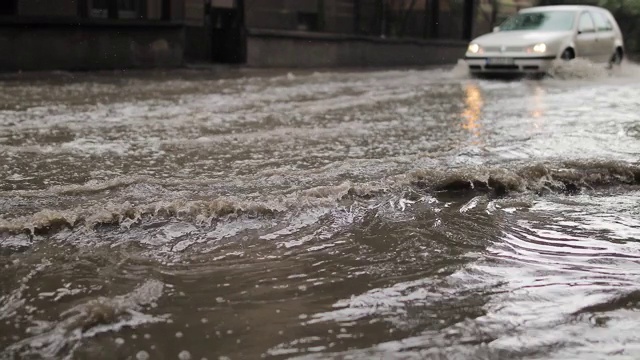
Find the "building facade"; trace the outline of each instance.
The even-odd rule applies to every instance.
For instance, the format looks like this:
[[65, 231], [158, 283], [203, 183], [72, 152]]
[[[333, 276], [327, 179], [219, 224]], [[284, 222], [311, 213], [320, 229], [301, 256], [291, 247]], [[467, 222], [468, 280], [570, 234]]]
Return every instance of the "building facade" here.
[[250, 66], [381, 66], [437, 64], [454, 62], [462, 56], [469, 38], [489, 29], [485, 8], [496, 4], [496, 0], [55, 0], [1, 0], [0, 8], [0, 70], [72, 69], [81, 70], [147, 67], [177, 67], [189, 62], [246, 64]]
[[[461, 57], [469, 39], [474, 35], [478, 0], [206, 0], [202, 26], [206, 30], [198, 31], [194, 25], [186, 34], [205, 34], [205, 38], [187, 35], [187, 40], [196, 38], [210, 45], [203, 47], [188, 46], [188, 54], [201, 55], [200, 60], [211, 59], [215, 62], [245, 63], [251, 66], [311, 66], [315, 67], [334, 66], [385, 66], [437, 64], [454, 62]], [[205, 52], [194, 50], [206, 48], [210, 51], [209, 57]]]
[[88, 70], [151, 67], [175, 67], [183, 64], [185, 6], [182, 0], [3, 0], [0, 9], [0, 70], [8, 71], [61, 69], [70, 70]]

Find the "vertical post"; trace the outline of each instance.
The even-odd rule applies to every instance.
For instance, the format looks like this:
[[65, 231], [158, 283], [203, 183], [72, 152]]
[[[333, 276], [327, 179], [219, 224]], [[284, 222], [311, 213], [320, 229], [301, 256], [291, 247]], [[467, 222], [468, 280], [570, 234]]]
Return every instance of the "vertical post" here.
[[147, 0], [139, 0], [138, 5], [139, 6], [137, 10], [138, 18], [143, 19], [147, 19], [148, 15], [148, 7]]
[[162, 0], [161, 7], [161, 20], [166, 21], [170, 21], [171, 19], [171, 0]]
[[77, 13], [78, 17], [82, 18], [86, 18], [89, 16], [88, 1], [89, 0], [78, 0], [77, 3]]
[[108, 18], [111, 19], [117, 19], [118, 17], [118, 5], [117, 0], [109, 0], [108, 3], [108, 9], [107, 7], [108, 13]]
[[430, 8], [431, 12], [430, 23], [430, 32], [431, 38], [438, 38], [439, 36], [439, 19], [440, 15], [439, 2], [441, 0], [431, 0], [431, 4]]
[[377, 34], [375, 33], [381, 34], [382, 32], [382, 1], [384, 0], [375, 0], [375, 8], [373, 26], [368, 34], [369, 35], [375, 36]]
[[471, 40], [473, 31], [474, 9], [474, 0], [464, 0], [463, 9], [463, 40]]
[[325, 29], [326, 21], [325, 16], [326, 12], [324, 0], [317, 0], [317, 30], [320, 31], [324, 31]]
[[428, 38], [429, 36], [430, 26], [429, 28], [430, 20], [430, 1], [434, 1], [432, 0], [424, 0], [424, 4], [423, 21], [423, 38]]
[[354, 34], [358, 34], [360, 33], [361, 13], [361, 0], [354, 0], [353, 3], [354, 10], [353, 12], [354, 30], [353, 28]]
[[247, 32], [245, 14], [245, 0], [236, 0], [236, 4], [238, 13], [238, 26], [239, 42], [239, 48], [238, 57], [236, 60], [237, 63], [247, 63]]
[[386, 14], [386, 0], [382, 0], [380, 1], [381, 15], [381, 26], [380, 37], [384, 38], [386, 35], [386, 25], [387, 27], [386, 21], [387, 23]]

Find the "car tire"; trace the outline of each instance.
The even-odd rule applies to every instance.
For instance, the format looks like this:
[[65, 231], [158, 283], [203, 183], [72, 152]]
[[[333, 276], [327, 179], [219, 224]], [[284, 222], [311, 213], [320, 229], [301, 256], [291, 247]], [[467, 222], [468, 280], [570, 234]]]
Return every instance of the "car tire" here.
[[575, 55], [573, 50], [569, 48], [568, 48], [564, 50], [560, 57], [560, 59], [565, 61], [569, 61], [575, 58]]
[[544, 79], [547, 75], [546, 73], [542, 72], [540, 73], [534, 73], [528, 76], [533, 80], [540, 80]]
[[611, 69], [612, 67], [621, 65], [621, 64], [623, 60], [623, 56], [624, 56], [622, 51], [619, 47], [612, 56], [609, 63]]

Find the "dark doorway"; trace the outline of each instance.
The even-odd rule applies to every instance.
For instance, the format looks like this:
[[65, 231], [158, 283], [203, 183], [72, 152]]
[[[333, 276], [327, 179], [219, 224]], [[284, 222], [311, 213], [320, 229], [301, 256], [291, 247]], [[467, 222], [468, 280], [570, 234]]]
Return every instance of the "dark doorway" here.
[[161, 20], [168, 21], [172, 20], [171, 19], [171, 11], [172, 13], [171, 4], [171, 0], [162, 0], [161, 5]]
[[211, 19], [212, 39], [212, 58], [213, 62], [224, 63], [246, 63], [246, 38], [244, 22], [244, 10], [243, 1], [236, 0], [234, 8], [220, 8], [212, 7], [210, 15]]
[[0, 16], [3, 15], [16, 15], [17, 13], [17, 0], [1, 0], [0, 3]]

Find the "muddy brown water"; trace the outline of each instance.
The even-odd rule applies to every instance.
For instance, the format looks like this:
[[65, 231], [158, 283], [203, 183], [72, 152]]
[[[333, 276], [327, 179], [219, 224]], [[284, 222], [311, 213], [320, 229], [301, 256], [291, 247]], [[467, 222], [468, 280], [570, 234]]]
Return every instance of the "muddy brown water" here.
[[45, 74], [0, 77], [0, 358], [13, 359], [354, 359], [473, 358], [504, 359], [637, 358], [640, 354], [640, 164], [640, 68], [630, 63], [610, 73], [584, 61], [555, 68], [552, 79], [499, 81], [469, 79], [460, 68], [374, 71], [234, 71], [224, 75], [204, 71], [125, 74]]

